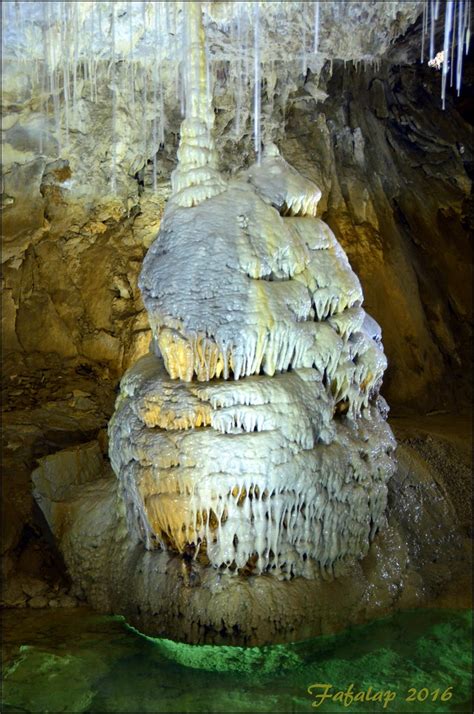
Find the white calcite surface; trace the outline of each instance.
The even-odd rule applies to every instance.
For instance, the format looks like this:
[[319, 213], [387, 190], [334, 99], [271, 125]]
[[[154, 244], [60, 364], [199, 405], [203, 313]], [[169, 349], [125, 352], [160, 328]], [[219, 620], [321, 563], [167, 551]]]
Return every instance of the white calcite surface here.
[[335, 401], [314, 367], [268, 376], [252, 376], [238, 381], [182, 382], [170, 379], [156, 355], [142, 358], [123, 378], [117, 409], [110, 428], [112, 466], [120, 478], [130, 529], [150, 548], [170, 549], [235, 573], [250, 572], [254, 574], [269, 572], [277, 577], [331, 575], [337, 561], [366, 554], [370, 538], [384, 522], [388, 479], [393, 471], [394, 438], [376, 406], [368, 408], [365, 420], [333, 419]]
[[[394, 439], [385, 421], [387, 406], [377, 394], [386, 364], [379, 325], [362, 310], [362, 288], [334, 234], [315, 214], [321, 191], [287, 164], [273, 145], [266, 150], [261, 163], [206, 197], [208, 154], [204, 152], [200, 163], [185, 120], [183, 124], [179, 182], [165, 210], [158, 237], [145, 258], [140, 283], [154, 338], [154, 353], [141, 359], [123, 378], [114, 417], [109, 427], [111, 464], [120, 481], [129, 530], [149, 549], [171, 550], [207, 566], [242, 575], [270, 573], [280, 579], [331, 577], [338, 562], [363, 557], [372, 537], [383, 524], [388, 481], [394, 470]], [[203, 192], [193, 176], [202, 168], [205, 175]]]
[[347, 399], [347, 407], [355, 417], [368, 405], [371, 393], [379, 385], [386, 363], [380, 340], [380, 330], [361, 308], [363, 297], [360, 283], [330, 228], [315, 216], [320, 189], [301, 176], [273, 152], [242, 178], [233, 181], [218, 195], [189, 209], [184, 209], [172, 198], [164, 214], [158, 239], [151, 247], [144, 261], [140, 284], [156, 344], [164, 359], [166, 369], [173, 379], [207, 381], [217, 377], [238, 379], [262, 372], [270, 376], [289, 369], [314, 368], [327, 380], [339, 402]]

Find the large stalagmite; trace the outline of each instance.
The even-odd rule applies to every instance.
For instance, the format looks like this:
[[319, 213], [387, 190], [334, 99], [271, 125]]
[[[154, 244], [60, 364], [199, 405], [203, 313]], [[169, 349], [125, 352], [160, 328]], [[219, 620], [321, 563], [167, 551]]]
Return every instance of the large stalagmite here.
[[145, 258], [140, 282], [154, 337], [154, 354], [140, 360], [122, 380], [121, 394], [110, 429], [112, 465], [120, 481], [130, 526], [148, 547], [174, 550], [207, 565], [240, 574], [268, 572], [281, 578], [332, 573], [335, 563], [366, 554], [371, 538], [383, 523], [388, 480], [393, 471], [393, 439], [384, 419], [386, 408], [378, 393], [386, 364], [378, 325], [362, 310], [362, 289], [331, 229], [315, 216], [321, 191], [287, 164], [273, 145], [267, 146], [261, 163], [227, 184], [218, 176], [211, 134], [212, 112], [205, 89], [205, 64], [198, 3], [190, 3], [188, 14], [189, 59], [187, 117], [183, 123], [178, 167], [173, 176], [174, 193], [166, 209], [158, 237]]
[[280, 157], [272, 155], [254, 170], [193, 207], [183, 207], [172, 199], [167, 207], [158, 238], [145, 259], [141, 283], [155, 339], [156, 353], [139, 361], [122, 380], [121, 394], [110, 430], [112, 464], [122, 484], [131, 528], [137, 528], [147, 546], [169, 548], [235, 572], [271, 572], [279, 576], [314, 575], [315, 563], [325, 574], [338, 560], [365, 554], [372, 536], [383, 522], [387, 481], [393, 471], [393, 439], [381, 413], [386, 411], [378, 392], [385, 364], [378, 325], [363, 311], [361, 286], [330, 229], [314, 215], [320, 191], [293, 172]]

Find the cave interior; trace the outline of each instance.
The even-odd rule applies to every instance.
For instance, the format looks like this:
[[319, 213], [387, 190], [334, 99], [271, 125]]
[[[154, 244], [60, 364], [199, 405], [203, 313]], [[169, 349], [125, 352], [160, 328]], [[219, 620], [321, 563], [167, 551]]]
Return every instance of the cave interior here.
[[[446, 607], [468, 607], [471, 539], [472, 270], [474, 69], [469, 48], [471, 2], [350, 2], [2, 2], [2, 467], [2, 603], [5, 607], [37, 610], [85, 607], [90, 599], [58, 547], [47, 516], [33, 496], [33, 483], [50, 484], [60, 505], [62, 486], [89, 484], [109, 470], [109, 425], [124, 374], [148, 354], [154, 338], [138, 281], [144, 258], [157, 236], [165, 209], [173, 195], [171, 174], [179, 169], [178, 151], [192, 102], [188, 76], [192, 46], [184, 20], [192, 4], [202, 12], [204, 72], [201, 101], [212, 108], [212, 146], [220, 181], [228, 185], [264, 165], [271, 148], [320, 192], [316, 216], [331, 229], [361, 283], [365, 309], [381, 327], [387, 366], [380, 391], [390, 408], [388, 421], [397, 441], [400, 466], [387, 499], [409, 547], [423, 550], [423, 588], [413, 575], [395, 604], [380, 595], [381, 611], [414, 606], [423, 596]], [[243, 643], [239, 630], [192, 627], [186, 636], [169, 622], [157, 633], [191, 641]], [[347, 621], [332, 614], [332, 626], [297, 630], [300, 637], [336, 631]], [[414, 507], [404, 515], [402, 501], [428, 504], [417, 522]], [[184, 271], [179, 293], [189, 294], [193, 276]], [[145, 615], [138, 613], [132, 623], [147, 630]], [[186, 565], [193, 555], [184, 545], [179, 556]], [[287, 641], [290, 635], [280, 632], [275, 641]], [[263, 628], [254, 643], [266, 641]]]

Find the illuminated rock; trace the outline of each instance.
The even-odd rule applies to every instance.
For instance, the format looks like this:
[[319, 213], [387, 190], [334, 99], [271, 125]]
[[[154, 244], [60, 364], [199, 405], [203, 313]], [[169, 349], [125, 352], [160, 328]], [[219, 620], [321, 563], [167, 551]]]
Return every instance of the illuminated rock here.
[[374, 405], [359, 422], [333, 419], [334, 402], [316, 369], [299, 369], [273, 376], [253, 376], [234, 382], [185, 383], [171, 380], [156, 356], [142, 358], [124, 377], [115, 416], [110, 428], [112, 465], [120, 480], [127, 511], [129, 528], [149, 548], [169, 549], [192, 557], [200, 563], [236, 573], [270, 573], [280, 578], [302, 575], [310, 578], [330, 574], [336, 561], [362, 556], [368, 551], [370, 538], [384, 522], [388, 479], [393, 471], [394, 438]]
[[[315, 367], [332, 385], [338, 401], [348, 399], [350, 411], [356, 416], [368, 404], [371, 392], [378, 387], [386, 364], [380, 340], [380, 330], [361, 308], [363, 298], [360, 284], [330, 228], [313, 214], [320, 191], [311, 181], [294, 178], [296, 172], [281, 158], [270, 157], [247, 176], [233, 182], [218, 195], [192, 208], [184, 209], [171, 201], [165, 212], [158, 237], [145, 258], [140, 283], [156, 343], [172, 379], [207, 381], [217, 377], [238, 379], [262, 372], [270, 376], [284, 370]], [[296, 213], [297, 217], [283, 217], [274, 206]], [[266, 170], [270, 177], [267, 185], [264, 180]]]
[[272, 143], [265, 150], [262, 161], [227, 184], [216, 172], [212, 138], [213, 111], [207, 100], [203, 37], [198, 3], [191, 3], [187, 13], [190, 56], [188, 77], [189, 107], [182, 128], [178, 167], [173, 175], [173, 194], [165, 210], [158, 236], [146, 255], [139, 282], [154, 338], [155, 355], [142, 359], [124, 377], [110, 429], [110, 457], [127, 507], [129, 530], [149, 548], [174, 551], [208, 566], [246, 575], [270, 573], [280, 578], [328, 576], [337, 562], [364, 556], [375, 533], [383, 525], [388, 480], [394, 471], [394, 439], [384, 420], [387, 408], [378, 394], [386, 364], [379, 326], [362, 310], [362, 288], [334, 234], [316, 215], [320, 188], [289, 166]]
[[378, 393], [386, 363], [378, 324], [360, 307], [363, 299], [361, 287], [333, 233], [325, 223], [314, 216], [321, 192], [289, 166], [272, 148], [261, 163], [213, 197], [185, 209], [172, 198], [166, 209], [158, 237], [145, 258], [140, 282], [158, 353], [140, 360], [122, 379], [121, 394], [110, 430], [112, 466], [121, 481], [129, 524], [149, 548], [162, 548], [189, 555], [205, 564], [239, 573], [271, 573], [281, 578], [331, 573], [336, 561], [365, 555], [371, 538], [384, 521], [387, 482], [394, 470], [394, 440], [384, 420], [386, 410]]

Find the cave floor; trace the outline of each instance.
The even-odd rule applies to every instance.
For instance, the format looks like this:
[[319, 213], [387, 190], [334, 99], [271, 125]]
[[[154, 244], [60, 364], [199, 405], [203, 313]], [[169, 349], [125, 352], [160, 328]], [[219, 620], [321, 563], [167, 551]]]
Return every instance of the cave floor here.
[[[284, 645], [244, 648], [238, 647], [185, 645], [168, 640], [145, 638], [127, 626], [122, 618], [101, 616], [84, 607], [71, 611], [6, 611], [3, 620], [4, 646], [4, 679], [2, 711], [19, 712], [260, 712], [310, 712], [324, 683], [330, 683], [332, 696], [338, 691], [365, 692], [363, 700], [349, 702], [351, 711], [432, 712], [472, 712], [470, 697], [471, 651], [470, 642], [471, 612], [456, 610], [417, 610], [405, 612], [333, 635]], [[341, 701], [327, 699], [317, 708], [323, 712], [341, 712]], [[308, 687], [316, 685], [309, 694]]]
[[399, 440], [413, 437], [413, 434], [428, 435], [441, 438], [450, 443], [469, 461], [472, 455], [473, 434], [472, 429], [472, 415], [467, 409], [460, 412], [435, 412], [424, 415], [400, 416], [389, 416], [389, 421]]
[[432, 471], [443, 484], [455, 508], [462, 531], [472, 539], [472, 460], [473, 450], [472, 413], [467, 409], [461, 412], [442, 412], [424, 415], [417, 415], [388, 418], [398, 443], [410, 446], [424, 459]]

